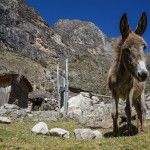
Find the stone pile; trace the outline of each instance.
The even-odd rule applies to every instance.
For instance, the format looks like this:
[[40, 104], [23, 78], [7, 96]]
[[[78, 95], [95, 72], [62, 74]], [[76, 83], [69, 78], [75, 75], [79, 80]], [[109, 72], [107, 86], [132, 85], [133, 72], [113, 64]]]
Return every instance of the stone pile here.
[[45, 110], [44, 111], [50, 110], [51, 111], [58, 111], [58, 101], [55, 99], [51, 99], [45, 98], [42, 103], [40, 109], [41, 111]]

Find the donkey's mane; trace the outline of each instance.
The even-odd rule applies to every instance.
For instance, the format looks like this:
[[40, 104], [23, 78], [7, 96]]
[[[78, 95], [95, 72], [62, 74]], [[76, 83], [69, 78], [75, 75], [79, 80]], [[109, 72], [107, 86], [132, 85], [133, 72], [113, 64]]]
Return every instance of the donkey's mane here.
[[121, 55], [121, 47], [123, 43], [123, 41], [121, 37], [119, 39], [118, 37], [117, 44], [113, 47], [113, 51], [116, 55], [116, 59], [119, 59]]

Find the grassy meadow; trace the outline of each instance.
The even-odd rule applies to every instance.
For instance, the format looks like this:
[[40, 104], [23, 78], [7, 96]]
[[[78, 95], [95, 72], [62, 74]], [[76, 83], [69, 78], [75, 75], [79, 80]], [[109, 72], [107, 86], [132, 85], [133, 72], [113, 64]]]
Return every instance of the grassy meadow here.
[[46, 122], [48, 126], [49, 129], [56, 127], [64, 128], [70, 132], [70, 138], [68, 139], [43, 135], [36, 135], [31, 132], [32, 127], [38, 122], [29, 121], [25, 122], [14, 122], [10, 124], [0, 124], [0, 150], [149, 150], [150, 148], [150, 122], [148, 122], [148, 126], [145, 133], [136, 135], [130, 137], [124, 136], [117, 137], [107, 136], [112, 130], [113, 129], [98, 129], [103, 133], [104, 137], [103, 139], [81, 140], [76, 140], [74, 136], [73, 132], [75, 128], [84, 128], [84, 126], [83, 126], [78, 123], [74, 121], [62, 120], [61, 120], [57, 122]]

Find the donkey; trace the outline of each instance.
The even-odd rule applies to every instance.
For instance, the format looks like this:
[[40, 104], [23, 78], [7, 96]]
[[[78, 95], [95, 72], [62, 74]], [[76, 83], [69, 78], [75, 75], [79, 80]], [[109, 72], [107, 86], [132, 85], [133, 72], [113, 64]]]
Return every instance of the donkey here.
[[118, 117], [118, 104], [119, 98], [126, 100], [126, 104], [125, 111], [127, 118], [127, 123], [128, 135], [132, 135], [131, 128], [132, 104], [133, 105], [134, 105], [138, 118], [138, 123], [140, 120], [140, 129], [138, 125], [138, 131], [140, 132], [144, 132], [144, 128], [146, 125], [145, 119], [146, 113], [146, 109], [144, 92], [145, 88], [145, 81], [147, 77], [149, 74], [148, 70], [146, 68], [146, 60], [144, 50], [147, 46], [146, 42], [144, 40], [141, 36], [145, 31], [147, 24], [147, 17], [145, 12], [144, 11], [138, 23], [138, 25], [134, 33], [131, 29], [130, 29], [126, 14], [123, 15], [120, 21], [120, 31], [122, 36], [119, 40], [117, 45], [115, 46], [114, 50], [116, 54], [116, 57], [108, 73], [108, 86], [112, 93], [112, 112], [113, 126], [113, 130], [114, 136], [118, 136], [118, 125], [117, 121]]

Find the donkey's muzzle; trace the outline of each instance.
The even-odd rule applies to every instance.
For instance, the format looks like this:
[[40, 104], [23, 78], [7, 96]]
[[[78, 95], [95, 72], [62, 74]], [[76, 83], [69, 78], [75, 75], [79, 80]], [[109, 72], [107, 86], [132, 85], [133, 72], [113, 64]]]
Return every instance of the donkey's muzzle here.
[[139, 71], [137, 75], [138, 77], [138, 79], [140, 82], [145, 81], [148, 76], [149, 76], [149, 72], [146, 70], [142, 70], [140, 71]]

